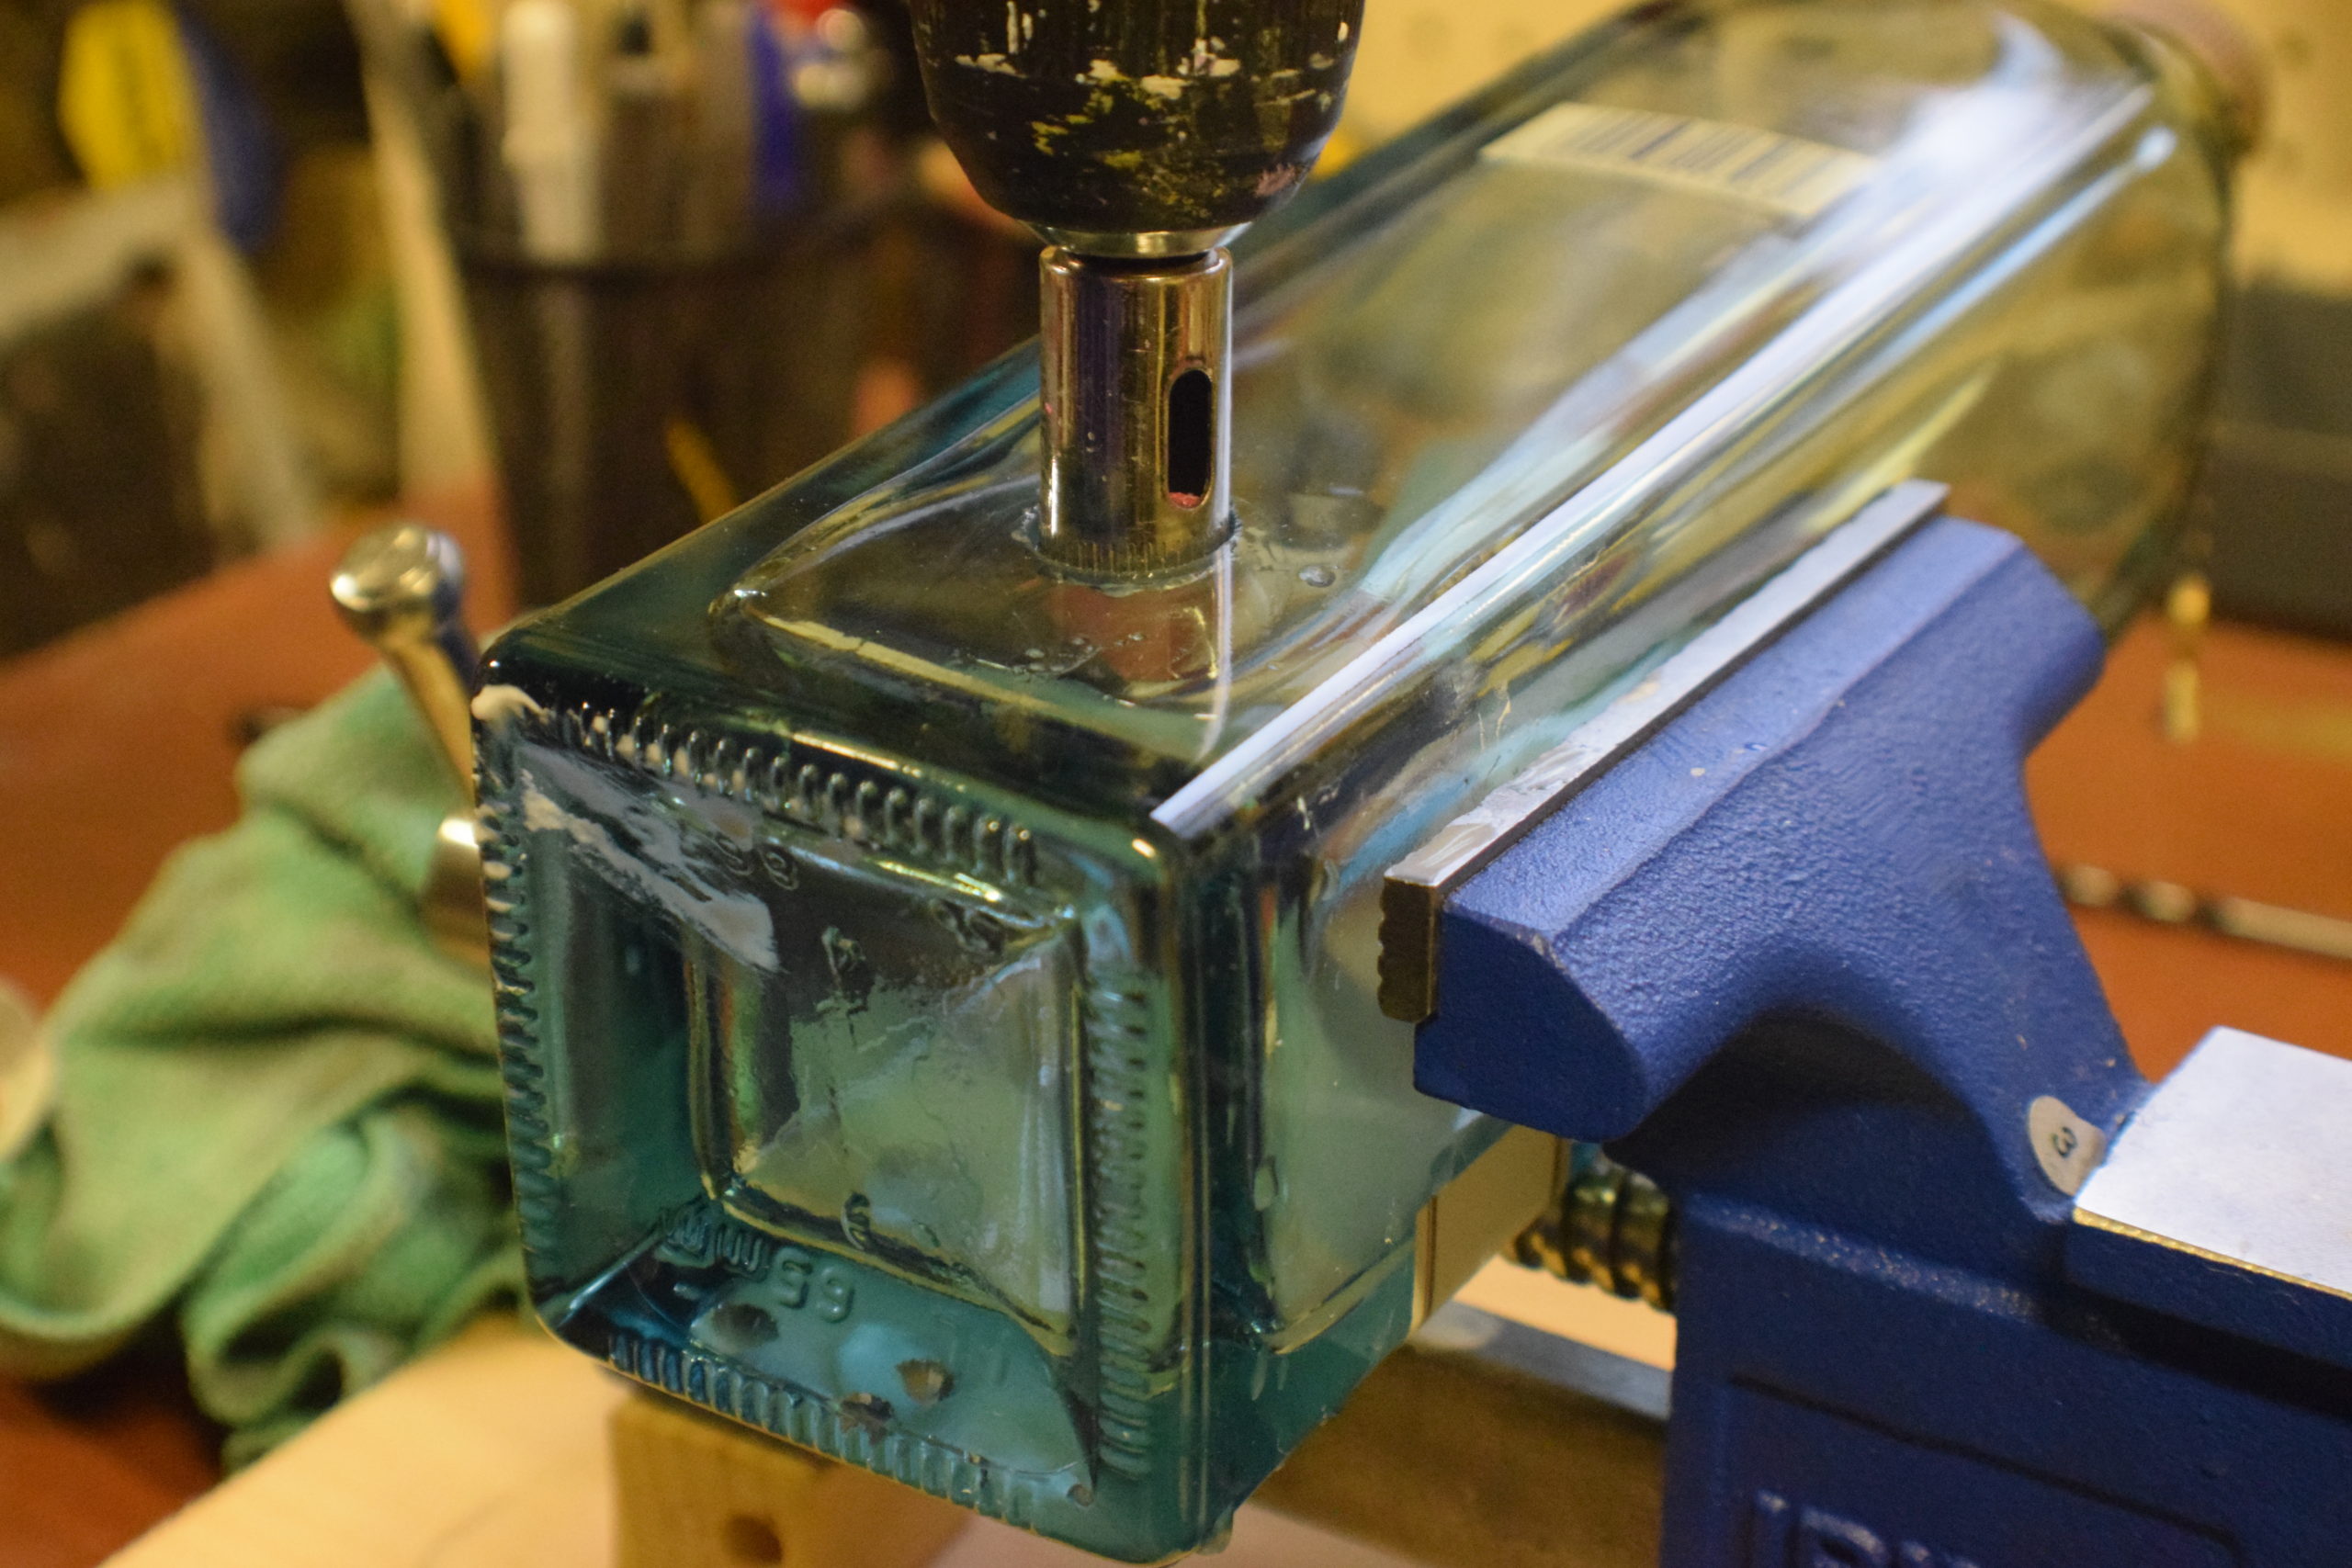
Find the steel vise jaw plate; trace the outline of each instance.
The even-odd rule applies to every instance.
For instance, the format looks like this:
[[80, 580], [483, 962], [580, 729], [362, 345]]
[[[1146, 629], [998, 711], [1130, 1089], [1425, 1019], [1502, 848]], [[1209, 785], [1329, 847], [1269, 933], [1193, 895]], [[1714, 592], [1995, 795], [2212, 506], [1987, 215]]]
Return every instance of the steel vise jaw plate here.
[[2066, 1270], [2075, 1281], [2107, 1295], [2341, 1367], [2352, 1367], [2352, 1181], [2345, 1178], [2341, 1146], [2352, 1122], [2352, 1063], [2225, 1027], [2211, 1032], [2133, 1114], [2077, 1196], [2066, 1246]]
[[1835, 594], [1939, 512], [1946, 488], [1913, 479], [1895, 486], [1823, 537], [1781, 572], [1668, 660], [1656, 672], [1468, 811], [1453, 818], [1386, 873], [1382, 892], [1378, 996], [1386, 1016], [1417, 1024], [1435, 1012], [1440, 913], [1453, 893], [1615, 763]]

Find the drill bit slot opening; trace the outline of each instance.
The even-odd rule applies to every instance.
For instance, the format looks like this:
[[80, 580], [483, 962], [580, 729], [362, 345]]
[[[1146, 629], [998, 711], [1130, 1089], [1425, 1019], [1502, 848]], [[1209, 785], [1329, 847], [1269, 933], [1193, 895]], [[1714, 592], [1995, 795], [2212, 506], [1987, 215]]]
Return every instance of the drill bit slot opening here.
[[1232, 264], [1225, 251], [1153, 262], [1088, 256], [1054, 247], [1042, 255], [1041, 418], [1046, 450], [1036, 546], [1049, 562], [1082, 574], [1116, 578], [1153, 576], [1199, 562], [1213, 553], [1228, 532]]
[[1181, 508], [1196, 509], [1207, 500], [1214, 470], [1216, 433], [1213, 381], [1204, 370], [1195, 367], [1182, 371], [1170, 384], [1166, 400], [1164, 464], [1170, 501]]

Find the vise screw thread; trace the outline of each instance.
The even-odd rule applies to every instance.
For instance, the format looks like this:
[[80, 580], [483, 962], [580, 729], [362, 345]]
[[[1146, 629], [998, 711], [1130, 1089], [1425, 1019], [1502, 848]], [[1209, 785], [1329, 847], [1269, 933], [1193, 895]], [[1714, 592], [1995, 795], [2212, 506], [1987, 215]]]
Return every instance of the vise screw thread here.
[[1523, 1266], [1541, 1269], [1572, 1283], [1591, 1285], [1669, 1313], [1675, 1305], [1677, 1214], [1673, 1201], [1653, 1181], [1611, 1160], [1592, 1145], [1573, 1145], [1565, 1185], [1548, 1210], [1515, 1240], [1510, 1256]]

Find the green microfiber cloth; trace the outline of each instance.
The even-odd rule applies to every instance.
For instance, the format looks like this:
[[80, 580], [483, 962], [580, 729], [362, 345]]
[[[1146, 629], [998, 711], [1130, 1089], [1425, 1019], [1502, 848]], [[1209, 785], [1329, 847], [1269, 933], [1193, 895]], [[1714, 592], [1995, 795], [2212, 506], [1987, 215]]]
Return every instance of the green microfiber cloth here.
[[489, 976], [432, 945], [418, 913], [437, 824], [462, 803], [402, 692], [379, 673], [256, 743], [239, 768], [244, 816], [231, 830], [177, 851], [115, 942], [74, 979], [45, 1023], [58, 1056], [57, 1099], [46, 1125], [0, 1173], [0, 1371], [46, 1378], [82, 1370], [175, 1309], [198, 1404], [231, 1428], [232, 1462], [253, 1456], [441, 1337], [497, 1295], [519, 1294], [521, 1272], [507, 1200]]

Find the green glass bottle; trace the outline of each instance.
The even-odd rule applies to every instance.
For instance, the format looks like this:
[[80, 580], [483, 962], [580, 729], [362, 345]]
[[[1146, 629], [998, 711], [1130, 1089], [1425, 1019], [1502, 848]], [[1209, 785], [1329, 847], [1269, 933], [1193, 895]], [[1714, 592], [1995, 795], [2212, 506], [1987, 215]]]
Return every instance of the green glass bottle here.
[[1442, 1282], [1416, 1247], [1428, 1208], [1506, 1129], [1414, 1091], [1411, 1032], [1375, 999], [1381, 874], [1838, 522], [1902, 479], [1948, 481], [1955, 512], [2017, 529], [2098, 609], [2120, 616], [2161, 561], [2189, 478], [2212, 355], [2228, 154], [2201, 76], [2160, 43], [2023, 0], [1787, 0], [1652, 6], [1582, 39], [1306, 194], [1242, 246], [1232, 389], [1234, 536], [1213, 558], [1171, 576], [1109, 582], [1050, 567], [1032, 545], [1038, 486], [1035, 354], [1018, 352], [961, 390], [501, 640], [476, 712], [516, 1185], [538, 1310], [560, 1335], [624, 1371], [744, 1422], [1102, 1554], [1143, 1562], [1197, 1547], [1408, 1328]]

